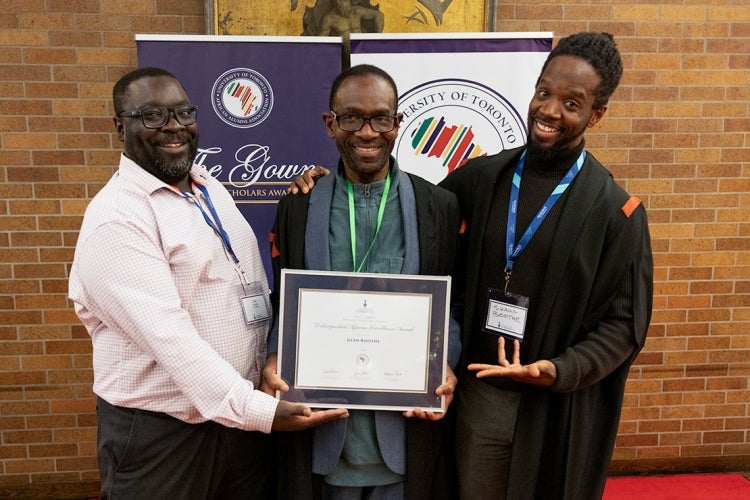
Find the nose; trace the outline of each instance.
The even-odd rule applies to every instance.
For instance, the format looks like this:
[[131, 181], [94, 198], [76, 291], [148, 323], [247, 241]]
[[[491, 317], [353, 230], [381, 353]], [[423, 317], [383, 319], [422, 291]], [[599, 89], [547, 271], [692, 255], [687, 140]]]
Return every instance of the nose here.
[[167, 119], [167, 123], [164, 124], [162, 128], [179, 129], [185, 128], [185, 125], [181, 124], [177, 118], [176, 111], [175, 109], [167, 109], [168, 118]]
[[561, 115], [562, 104], [556, 99], [548, 99], [541, 103], [539, 107], [539, 111], [546, 116], [555, 117], [560, 117]]
[[359, 131], [356, 133], [361, 136], [371, 137], [375, 137], [380, 135], [380, 133], [376, 131], [372, 128], [370, 118], [364, 118], [363, 124]]

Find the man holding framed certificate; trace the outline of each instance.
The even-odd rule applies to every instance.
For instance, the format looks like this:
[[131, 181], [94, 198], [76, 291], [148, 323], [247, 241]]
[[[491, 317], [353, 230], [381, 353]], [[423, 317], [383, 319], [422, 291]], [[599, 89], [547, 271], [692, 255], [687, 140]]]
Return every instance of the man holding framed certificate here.
[[[291, 296], [282, 299], [294, 314], [280, 318], [283, 338], [291, 329], [296, 336], [295, 355], [321, 352], [315, 341], [343, 327], [353, 332], [342, 337], [363, 349], [326, 351], [327, 357], [354, 356], [356, 375], [346, 372], [348, 363], [332, 359], [330, 371], [314, 367], [319, 360], [298, 360], [295, 380], [284, 380], [278, 370], [278, 321], [269, 341], [269, 356], [263, 375], [269, 388], [285, 392], [302, 379], [317, 387], [330, 383], [350, 389], [378, 387], [393, 393], [392, 399], [424, 389], [410, 373], [420, 373], [412, 367], [395, 366], [379, 372], [375, 379], [351, 380], [372, 375], [371, 362], [384, 360], [383, 351], [371, 346], [425, 349], [418, 332], [427, 332], [425, 338], [432, 343], [431, 330], [441, 330], [436, 340], [444, 340], [445, 377], [429, 398], [442, 397], [449, 405], [456, 382], [452, 369], [461, 354], [457, 323], [450, 321], [450, 332], [444, 332], [449, 301], [449, 279], [455, 259], [460, 218], [455, 196], [416, 176], [401, 171], [391, 154], [402, 117], [397, 111], [397, 89], [392, 77], [377, 67], [362, 64], [343, 71], [332, 84], [330, 110], [322, 115], [329, 137], [335, 140], [341, 156], [335, 173], [319, 181], [314, 192], [287, 196], [280, 201], [277, 216], [270, 238], [276, 290], [273, 295], [278, 304], [282, 285]], [[349, 419], [308, 432], [277, 435], [277, 450], [283, 454], [280, 472], [281, 497], [288, 498], [374, 499], [453, 498], [442, 436], [444, 412], [420, 408], [406, 411], [403, 403], [382, 405], [392, 410], [350, 409]], [[308, 269], [324, 273], [285, 274], [283, 281], [281, 269]], [[410, 358], [394, 348], [395, 358]], [[405, 281], [398, 280], [392, 275], [404, 275]]]

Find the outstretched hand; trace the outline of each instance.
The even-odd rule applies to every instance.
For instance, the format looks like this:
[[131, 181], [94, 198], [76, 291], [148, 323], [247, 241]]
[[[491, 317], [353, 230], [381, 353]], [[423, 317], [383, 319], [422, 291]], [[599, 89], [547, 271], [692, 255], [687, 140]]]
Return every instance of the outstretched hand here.
[[307, 429], [324, 423], [341, 419], [348, 417], [348, 410], [342, 408], [340, 409], [319, 410], [313, 411], [304, 404], [296, 403], [281, 400], [278, 404], [272, 425], [272, 430], [277, 431], [295, 431]]
[[445, 412], [427, 412], [421, 409], [416, 409], [404, 412], [403, 415], [406, 417], [412, 417], [421, 419], [434, 421], [441, 420], [445, 415], [454, 397], [454, 393], [457, 382], [457, 378], [451, 368], [447, 365], [446, 376], [446, 381], [437, 388], [435, 392], [436, 396], [445, 396]]
[[[272, 426], [273, 431], [293, 431], [302, 430], [328, 422], [348, 417], [348, 410], [342, 409], [318, 410], [314, 411], [304, 404], [287, 402], [282, 400], [277, 407]], [[263, 379], [261, 385], [261, 389], [268, 394], [275, 395], [276, 391], [289, 392], [289, 385], [277, 374], [277, 353], [269, 354], [263, 370]]]
[[505, 377], [520, 382], [541, 387], [547, 387], [553, 384], [556, 379], [556, 367], [550, 360], [540, 360], [527, 365], [520, 364], [520, 342], [514, 339], [514, 348], [511, 362], [507, 360], [505, 349], [505, 339], [499, 336], [498, 345], [498, 365], [494, 365], [477, 363], [473, 363], [468, 366], [469, 370], [476, 371], [477, 378], [494, 377]]
[[292, 181], [286, 191], [291, 194], [296, 194], [300, 192], [306, 194], [312, 190], [315, 184], [315, 179], [326, 176], [330, 173], [330, 170], [321, 166], [317, 166], [309, 170], [306, 170]]

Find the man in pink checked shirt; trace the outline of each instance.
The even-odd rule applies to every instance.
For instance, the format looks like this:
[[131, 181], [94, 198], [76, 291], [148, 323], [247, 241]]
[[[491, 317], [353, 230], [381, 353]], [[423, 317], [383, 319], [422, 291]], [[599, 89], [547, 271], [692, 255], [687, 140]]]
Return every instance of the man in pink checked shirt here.
[[237, 499], [273, 497], [269, 431], [302, 429], [348, 416], [346, 410], [311, 411], [307, 406], [277, 400], [259, 386], [266, 355], [266, 340], [272, 318], [267, 281], [253, 231], [223, 186], [203, 169], [193, 165], [198, 139], [197, 110], [175, 76], [159, 68], [141, 68], [123, 76], [113, 87], [114, 123], [124, 149], [117, 172], [89, 204], [80, 232], [69, 282], [69, 295], [93, 342], [94, 391], [97, 395], [98, 461], [102, 485], [101, 498]]

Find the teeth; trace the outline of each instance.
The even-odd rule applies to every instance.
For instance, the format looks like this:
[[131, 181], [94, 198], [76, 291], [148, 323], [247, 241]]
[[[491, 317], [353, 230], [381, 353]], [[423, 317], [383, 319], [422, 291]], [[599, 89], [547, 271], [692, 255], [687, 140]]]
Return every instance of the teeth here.
[[556, 130], [556, 128], [545, 125], [539, 122], [537, 122], [537, 126], [543, 131], [548, 132], [555, 132]]

